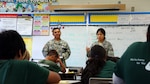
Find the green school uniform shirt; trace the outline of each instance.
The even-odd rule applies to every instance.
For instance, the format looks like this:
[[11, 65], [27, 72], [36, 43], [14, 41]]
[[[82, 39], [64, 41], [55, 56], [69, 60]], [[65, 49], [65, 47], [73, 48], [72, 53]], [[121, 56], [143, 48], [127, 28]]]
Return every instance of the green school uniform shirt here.
[[48, 65], [46, 68], [50, 70], [58, 73], [60, 70], [61, 72], [61, 68], [57, 65], [58, 64], [54, 62], [49, 60], [42, 60], [38, 62], [44, 64]]
[[115, 62], [109, 60], [107, 61], [106, 62], [106, 63], [102, 70], [100, 71], [98, 75], [96, 75], [97, 77], [104, 78], [112, 78], [112, 75], [114, 71], [114, 68], [116, 64]]
[[117, 63], [115, 69], [115, 75], [119, 77], [124, 80], [125, 83], [128, 84], [150, 84], [150, 42], [136, 42], [131, 45], [130, 45], [121, 58]]
[[49, 74], [49, 70], [46, 69], [26, 60], [27, 61], [23, 60], [0, 60], [0, 84], [46, 84], [47, 79]]

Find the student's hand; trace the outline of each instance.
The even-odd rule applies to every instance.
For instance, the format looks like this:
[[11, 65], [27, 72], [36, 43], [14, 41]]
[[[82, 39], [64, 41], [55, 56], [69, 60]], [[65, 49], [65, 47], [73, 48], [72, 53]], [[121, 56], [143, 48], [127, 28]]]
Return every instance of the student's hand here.
[[59, 62], [61, 69], [61, 70], [64, 74], [66, 72], [66, 68], [64, 64], [62, 62], [60, 58], [59, 58], [55, 61], [57, 61], [58, 64]]
[[61, 61], [61, 59], [59, 58], [55, 61], [58, 63], [62, 62]]

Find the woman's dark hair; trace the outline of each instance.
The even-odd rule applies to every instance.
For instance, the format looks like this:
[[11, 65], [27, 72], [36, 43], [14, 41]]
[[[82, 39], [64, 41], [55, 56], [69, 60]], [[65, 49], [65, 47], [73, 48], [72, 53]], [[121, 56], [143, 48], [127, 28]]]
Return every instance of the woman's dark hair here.
[[14, 59], [16, 55], [17, 56], [19, 57], [19, 50], [21, 50], [22, 55], [23, 55], [26, 49], [25, 46], [25, 44], [20, 34], [14, 30], [4, 30], [6, 31], [2, 31], [0, 34], [0, 59], [8, 60], [9, 59]]
[[96, 33], [97, 36], [98, 32], [100, 32], [104, 34], [104, 40], [105, 38], [105, 34], [106, 36], [105, 30], [103, 28], [99, 28]]
[[107, 55], [106, 57], [106, 52], [104, 48], [102, 46], [96, 45], [92, 47], [91, 50], [90, 57], [92, 57], [88, 60], [87, 60], [85, 69], [84, 69], [82, 73], [81, 80], [82, 84], [88, 84], [90, 76], [91, 77], [95, 77], [95, 75], [99, 73], [102, 69], [105, 64], [105, 62]]

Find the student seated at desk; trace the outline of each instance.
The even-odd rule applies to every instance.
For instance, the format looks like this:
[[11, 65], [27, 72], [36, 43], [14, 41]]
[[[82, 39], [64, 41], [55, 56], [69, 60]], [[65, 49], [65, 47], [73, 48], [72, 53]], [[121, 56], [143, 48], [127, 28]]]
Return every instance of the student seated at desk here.
[[[59, 57], [59, 56], [56, 50], [51, 50], [47, 53], [49, 54], [45, 57], [46, 58], [38, 62], [39, 65], [39, 63], [43, 65], [43, 64], [48, 67], [46, 67], [46, 68], [52, 71], [58, 72], [57, 73], [61, 71], [61, 72], [65, 73], [66, 72], [66, 68], [65, 65], [64, 65]], [[57, 65], [57, 63], [58, 63], [58, 64]]]
[[51, 71], [48, 70], [42, 67], [38, 66], [38, 65], [28, 61], [29, 60], [24, 60], [24, 56], [26, 49], [25, 44], [21, 36], [19, 33], [13, 30], [8, 30], [0, 32], [0, 84], [55, 84], [59, 83], [60, 79], [60, 77], [58, 73]]
[[109, 60], [107, 62], [107, 55], [105, 50], [102, 46], [96, 45], [91, 48], [90, 58], [87, 60], [85, 69], [84, 69], [82, 73], [81, 80], [82, 84], [88, 84], [89, 80], [90, 77], [94, 77], [107, 78], [112, 78], [112, 74], [113, 74], [114, 67], [116, 63]]

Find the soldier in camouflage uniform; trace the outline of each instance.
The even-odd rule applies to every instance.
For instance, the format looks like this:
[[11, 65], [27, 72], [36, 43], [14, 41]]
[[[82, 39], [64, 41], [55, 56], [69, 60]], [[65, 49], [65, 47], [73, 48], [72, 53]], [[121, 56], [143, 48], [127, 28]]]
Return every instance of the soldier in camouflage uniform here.
[[55, 49], [59, 54], [60, 58], [61, 58], [63, 63], [66, 65], [66, 64], [65, 60], [68, 59], [71, 53], [70, 48], [67, 42], [63, 40], [60, 38], [61, 34], [60, 28], [54, 28], [52, 31], [54, 37], [55, 38], [47, 42], [43, 48], [42, 52], [44, 56], [45, 57], [46, 57], [49, 51], [53, 49]]

